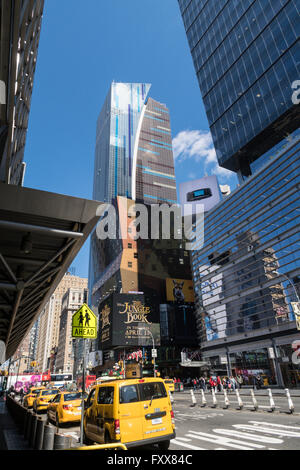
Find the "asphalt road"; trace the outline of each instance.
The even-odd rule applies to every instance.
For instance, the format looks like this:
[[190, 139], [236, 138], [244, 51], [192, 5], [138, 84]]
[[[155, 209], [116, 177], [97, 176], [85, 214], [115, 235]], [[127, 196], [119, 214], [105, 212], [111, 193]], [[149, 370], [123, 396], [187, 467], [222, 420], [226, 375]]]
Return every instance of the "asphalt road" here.
[[[235, 410], [238, 405], [235, 394], [229, 395], [230, 407], [224, 411], [224, 395], [220, 393], [217, 396], [218, 404], [217, 408], [212, 408], [212, 399], [210, 394], [206, 394], [207, 402], [206, 407], [201, 407], [201, 397], [199, 391], [195, 394], [197, 402], [196, 406], [192, 407], [191, 392], [175, 393], [173, 407], [175, 416], [176, 432], [176, 439], [171, 441], [170, 450], [186, 451], [193, 450], [300, 450], [300, 413], [288, 414], [288, 403], [285, 396], [274, 396], [274, 400], [277, 407], [273, 413], [269, 413], [269, 399], [265, 390], [257, 393], [257, 399], [260, 407], [258, 412], [249, 411], [253, 406], [247, 392], [242, 397], [244, 407], [241, 411]], [[74, 445], [78, 446], [80, 431], [79, 422], [78, 425], [66, 424], [60, 427], [59, 432], [72, 436]], [[300, 397], [293, 397], [295, 409], [300, 410]], [[151, 450], [151, 447], [143, 447], [143, 450]]]
[[279, 413], [240, 411], [233, 409], [218, 409], [195, 407], [191, 407], [183, 401], [175, 401], [174, 406], [176, 429], [176, 438], [171, 443], [170, 450], [275, 450], [300, 450], [300, 415], [290, 415]]

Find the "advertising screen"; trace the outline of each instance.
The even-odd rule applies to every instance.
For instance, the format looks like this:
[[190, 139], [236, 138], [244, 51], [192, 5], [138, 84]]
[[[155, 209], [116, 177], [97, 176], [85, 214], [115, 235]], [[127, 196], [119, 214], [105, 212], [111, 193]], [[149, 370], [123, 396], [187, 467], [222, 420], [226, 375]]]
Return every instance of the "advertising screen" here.
[[194, 295], [193, 284], [192, 280], [177, 279], [171, 278], [167, 278], [166, 281], [167, 301], [171, 301], [179, 304], [184, 303], [194, 302]]
[[158, 321], [159, 315], [158, 308], [145, 302], [144, 294], [113, 294], [109, 299], [101, 304], [99, 308], [99, 349], [108, 349], [112, 347], [123, 346], [153, 346], [152, 336], [156, 346], [160, 345], [160, 325]]

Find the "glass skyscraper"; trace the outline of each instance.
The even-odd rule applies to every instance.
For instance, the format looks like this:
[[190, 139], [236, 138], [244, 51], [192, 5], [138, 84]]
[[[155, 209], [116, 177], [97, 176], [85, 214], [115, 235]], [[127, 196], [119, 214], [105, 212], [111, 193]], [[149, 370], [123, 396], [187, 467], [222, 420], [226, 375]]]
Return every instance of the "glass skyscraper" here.
[[293, 306], [300, 298], [299, 169], [300, 143], [299, 120], [299, 106], [292, 101], [293, 82], [299, 79], [299, 10], [296, 0], [178, 0], [184, 23], [218, 159], [220, 165], [238, 173], [241, 185], [222, 201], [206, 213], [204, 227], [204, 245], [192, 252], [192, 264], [196, 301], [197, 328], [203, 357], [217, 374], [243, 374], [246, 383], [251, 383], [256, 374], [263, 374], [268, 384], [292, 387], [300, 385], [300, 366], [292, 362], [293, 342], [299, 339]]
[[251, 172], [250, 164], [283, 139], [286, 135], [299, 127], [299, 107], [292, 102], [292, 83], [300, 78], [300, 59], [299, 36], [300, 31], [299, 6], [295, 0], [178, 0], [213, 139], [220, 165], [234, 171], [240, 171], [241, 175], [249, 176]]
[[[113, 204], [117, 210], [118, 218], [117, 222], [122, 238], [100, 240], [95, 231], [91, 238], [89, 279], [89, 288], [93, 309], [96, 313], [103, 303], [109, 300], [113, 292], [124, 294], [143, 292], [147, 306], [151, 305], [157, 316], [157, 322], [161, 322], [161, 346], [158, 352], [158, 360], [165, 374], [169, 373], [173, 366], [178, 367], [182, 347], [197, 347], [196, 329], [189, 253], [184, 250], [182, 240], [166, 240], [145, 238], [136, 240], [130, 237], [128, 227], [133, 220], [127, 211], [136, 203], [142, 203], [147, 208], [148, 220], [148, 235], [151, 230], [150, 205], [163, 204], [170, 206], [177, 203], [177, 195], [169, 111], [165, 105], [149, 97], [150, 84], [137, 83], [117, 83], [113, 82], [108, 93], [97, 123], [93, 198]], [[179, 291], [184, 288], [187, 294], [187, 300], [177, 305], [172, 294], [176, 284]], [[118, 360], [117, 351], [105, 351], [104, 358], [113, 357]]]
[[111, 202], [119, 196], [150, 203], [159, 202], [177, 203], [177, 199], [169, 113], [166, 106], [148, 97], [151, 85], [139, 83], [119, 83], [113, 82], [99, 116], [97, 124], [93, 198], [105, 202]]

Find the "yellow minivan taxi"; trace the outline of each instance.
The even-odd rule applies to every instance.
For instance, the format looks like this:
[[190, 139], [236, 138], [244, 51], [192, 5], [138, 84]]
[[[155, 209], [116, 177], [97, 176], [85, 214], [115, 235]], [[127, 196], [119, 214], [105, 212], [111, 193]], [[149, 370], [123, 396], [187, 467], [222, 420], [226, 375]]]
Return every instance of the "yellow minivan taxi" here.
[[168, 450], [171, 439], [175, 438], [175, 422], [171, 402], [163, 380], [159, 378], [145, 378], [141, 379], [128, 379], [111, 381], [94, 387], [90, 392], [85, 405], [84, 420], [84, 439], [87, 444], [94, 442], [101, 444], [115, 442], [120, 442], [128, 448], [151, 444], [158, 444], [160, 450]]

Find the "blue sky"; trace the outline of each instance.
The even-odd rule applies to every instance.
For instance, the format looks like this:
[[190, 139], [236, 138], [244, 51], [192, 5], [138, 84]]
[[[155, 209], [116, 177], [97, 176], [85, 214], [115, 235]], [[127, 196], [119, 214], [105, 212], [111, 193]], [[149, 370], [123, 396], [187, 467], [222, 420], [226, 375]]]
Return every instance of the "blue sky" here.
[[[205, 112], [178, 5], [176, 0], [71, 0], [45, 0], [45, 5], [32, 100], [25, 156], [27, 167], [24, 186], [85, 198], [92, 198], [93, 171], [96, 121], [112, 80], [127, 82], [143, 82], [152, 83], [150, 94], [153, 98], [166, 104], [170, 111], [177, 183], [217, 172], [221, 184], [230, 184], [233, 189], [237, 185], [236, 177], [217, 167]], [[87, 277], [89, 245], [87, 242], [71, 266], [76, 267], [76, 274]]]

